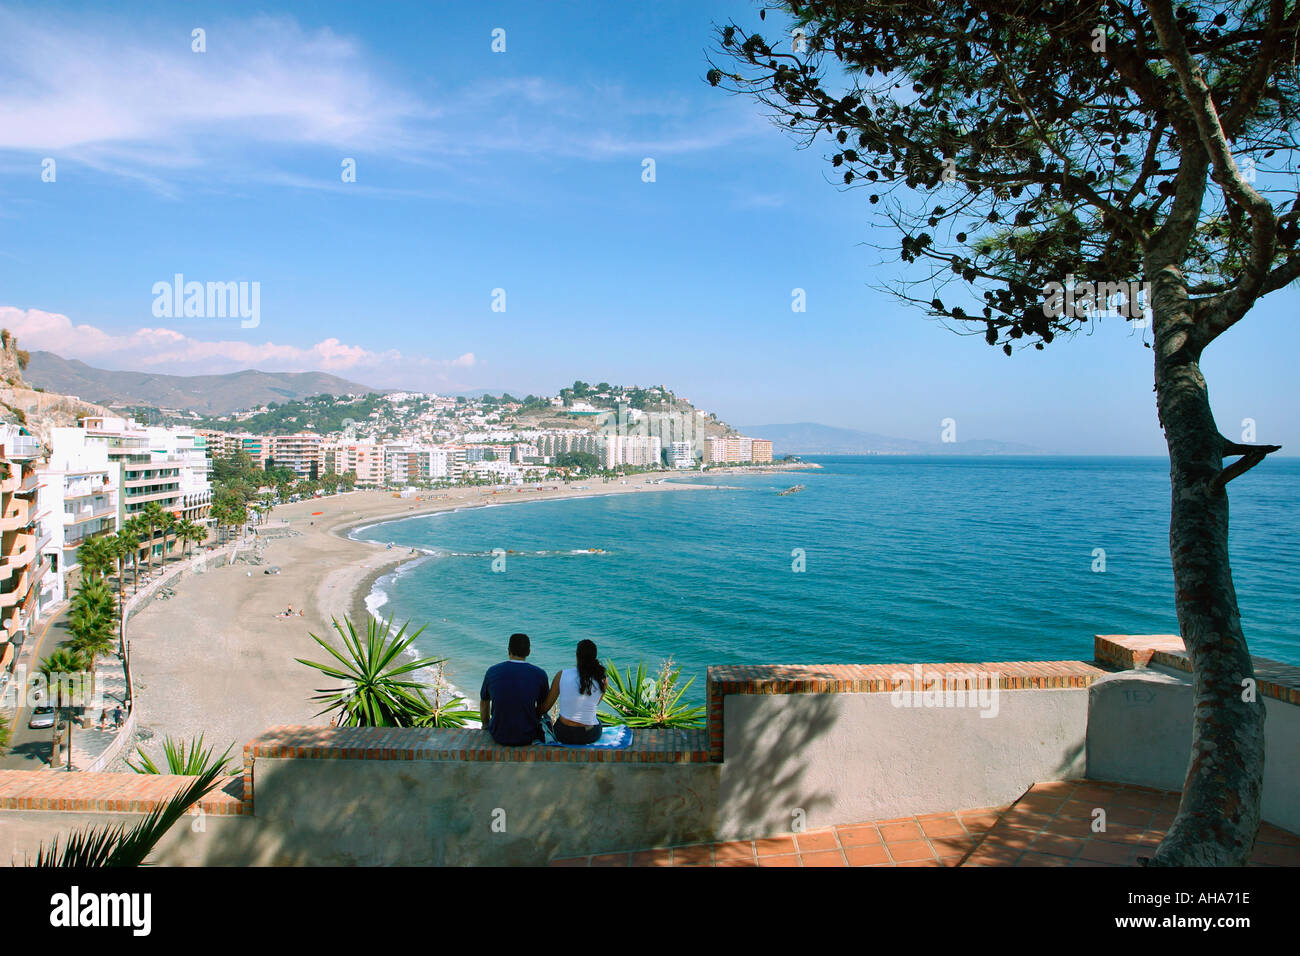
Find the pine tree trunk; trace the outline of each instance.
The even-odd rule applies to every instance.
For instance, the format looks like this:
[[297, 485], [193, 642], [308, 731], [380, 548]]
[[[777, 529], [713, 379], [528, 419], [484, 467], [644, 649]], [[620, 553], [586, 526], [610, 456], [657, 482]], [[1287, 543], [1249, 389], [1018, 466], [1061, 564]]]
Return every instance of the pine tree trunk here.
[[1154, 280], [1155, 374], [1158, 409], [1170, 455], [1172, 496], [1171, 501], [1170, 545], [1179, 628], [1192, 664], [1194, 713], [1191, 755], [1178, 814], [1149, 864], [1155, 866], [1209, 865], [1244, 866], [1251, 854], [1259, 824], [1264, 766], [1264, 704], [1256, 693], [1252, 661], [1241, 626], [1228, 556], [1229, 504], [1225, 486], [1219, 481], [1223, 468], [1224, 442], [1214, 420], [1199, 363], [1201, 344], [1182, 274], [1168, 266]]

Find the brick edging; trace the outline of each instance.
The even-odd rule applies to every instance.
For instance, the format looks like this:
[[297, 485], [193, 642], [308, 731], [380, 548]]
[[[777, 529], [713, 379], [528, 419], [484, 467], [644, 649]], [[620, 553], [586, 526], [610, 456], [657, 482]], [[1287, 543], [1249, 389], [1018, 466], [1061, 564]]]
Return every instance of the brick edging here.
[[742, 665], [710, 666], [707, 673], [707, 703], [710, 761], [723, 761], [725, 697], [731, 695], [858, 694], [921, 690], [973, 690], [982, 685], [1004, 690], [1085, 688], [1110, 672], [1104, 664], [1081, 661], [1015, 661], [1007, 662], [958, 662], [856, 665]]
[[[1094, 641], [1096, 659], [1122, 669], [1143, 669], [1153, 664], [1191, 674], [1192, 665], [1180, 635], [1096, 635]], [[1259, 694], [1300, 707], [1300, 668], [1263, 657], [1252, 657]]]

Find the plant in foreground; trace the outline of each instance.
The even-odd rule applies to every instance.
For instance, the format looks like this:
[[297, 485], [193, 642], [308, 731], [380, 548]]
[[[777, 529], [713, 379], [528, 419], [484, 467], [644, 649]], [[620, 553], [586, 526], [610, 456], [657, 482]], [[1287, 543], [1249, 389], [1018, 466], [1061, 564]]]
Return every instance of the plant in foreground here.
[[198, 738], [189, 742], [169, 736], [165, 737], [163, 744], [164, 757], [167, 769], [162, 771], [140, 745], [136, 747], [139, 763], [133, 763], [129, 758], [125, 762], [137, 773], [200, 776], [216, 765], [224, 775], [234, 774], [241, 771], [229, 758], [233, 743], [218, 757], [214, 756], [214, 746], [204, 747], [204, 735], [200, 734]]
[[[408, 676], [422, 668], [442, 664], [442, 659], [428, 658], [400, 662], [399, 657], [426, 628], [422, 627], [408, 636], [405, 623], [394, 635], [391, 621], [368, 620], [365, 638], [359, 637], [352, 621], [345, 617], [342, 622], [335, 618], [332, 623], [343, 644], [342, 652], [315, 634], [309, 635], [334, 658], [337, 664], [314, 662], [299, 658], [295, 660], [345, 683], [342, 688], [322, 689], [313, 699], [327, 704], [316, 716], [333, 712], [336, 726], [429, 726], [432, 705], [424, 693], [424, 685]], [[455, 726], [451, 724], [432, 724], [436, 726]]]
[[705, 705], [690, 705], [681, 700], [694, 680], [694, 676], [678, 687], [681, 667], [674, 667], [671, 657], [662, 662], [657, 679], [649, 677], [645, 663], [638, 663], [635, 671], [620, 672], [612, 661], [607, 661], [608, 686], [599, 715], [602, 722], [642, 728], [699, 728], [704, 726]]
[[128, 830], [126, 823], [76, 829], [47, 846], [42, 842], [34, 865], [44, 867], [122, 867], [143, 865], [148, 855], [169, 829], [199, 800], [218, 786], [222, 777], [222, 766], [214, 763], [162, 805], [149, 813]]

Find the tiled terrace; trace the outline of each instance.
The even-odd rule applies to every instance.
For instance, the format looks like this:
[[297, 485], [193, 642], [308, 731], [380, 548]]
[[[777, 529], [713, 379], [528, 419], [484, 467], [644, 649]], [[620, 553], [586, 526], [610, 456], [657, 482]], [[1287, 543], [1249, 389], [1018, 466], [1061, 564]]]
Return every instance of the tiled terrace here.
[[[1154, 851], [1175, 813], [1180, 794], [1121, 784], [1082, 780], [1036, 784], [1012, 805], [871, 822], [756, 840], [698, 844], [554, 860], [551, 866], [1130, 866]], [[1260, 830], [1251, 866], [1300, 866], [1300, 836], [1265, 823]], [[1097, 809], [1104, 811], [1105, 830], [1092, 832]]]

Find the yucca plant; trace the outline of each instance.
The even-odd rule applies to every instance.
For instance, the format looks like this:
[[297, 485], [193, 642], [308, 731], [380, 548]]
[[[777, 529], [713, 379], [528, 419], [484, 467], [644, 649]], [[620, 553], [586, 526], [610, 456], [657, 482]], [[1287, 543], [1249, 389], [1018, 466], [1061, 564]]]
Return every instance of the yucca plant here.
[[620, 724], [635, 728], [699, 728], [704, 726], [705, 706], [683, 703], [682, 698], [693, 683], [694, 676], [679, 687], [680, 667], [674, 667], [671, 657], [662, 662], [657, 679], [649, 677], [645, 663], [638, 663], [635, 672], [630, 668], [623, 674], [612, 661], [605, 662], [609, 685], [602, 700], [599, 716], [603, 723], [615, 725]]
[[163, 744], [163, 754], [167, 769], [162, 771], [140, 745], [136, 747], [139, 763], [132, 762], [129, 758], [125, 760], [128, 766], [137, 773], [148, 774], [165, 774], [191, 776], [200, 776], [214, 765], [218, 766], [223, 774], [229, 775], [242, 771], [229, 758], [233, 743], [218, 757], [214, 757], [214, 747], [204, 747], [204, 735], [200, 734], [198, 738], [189, 742], [169, 736], [165, 737]]
[[125, 867], [142, 865], [164, 834], [199, 800], [218, 786], [223, 776], [221, 764], [214, 764], [161, 806], [147, 814], [130, 830], [125, 823], [81, 828], [55, 840], [50, 846], [42, 844], [34, 865], [44, 867]]
[[434, 694], [432, 701], [428, 701], [423, 691], [417, 692], [429, 707], [426, 713], [416, 718], [415, 725], [423, 727], [462, 728], [470, 721], [480, 719], [479, 708], [468, 706], [465, 697], [452, 696], [444, 704], [442, 694], [445, 683], [443, 675], [444, 663], [440, 662], [437, 667], [437, 674], [433, 688]]
[[391, 620], [381, 621], [369, 617], [364, 639], [359, 637], [352, 621], [345, 617], [342, 623], [336, 618], [332, 623], [343, 644], [342, 652], [315, 634], [309, 635], [334, 658], [337, 664], [320, 663], [298, 658], [298, 662], [314, 668], [327, 676], [345, 682], [342, 688], [322, 689], [313, 699], [327, 704], [316, 716], [333, 712], [336, 726], [418, 726], [420, 720], [429, 718], [431, 705], [424, 693], [424, 685], [407, 677], [422, 668], [444, 663], [441, 659], [429, 658], [400, 662], [399, 657], [424, 631], [424, 626], [407, 636], [405, 623], [394, 635]]

